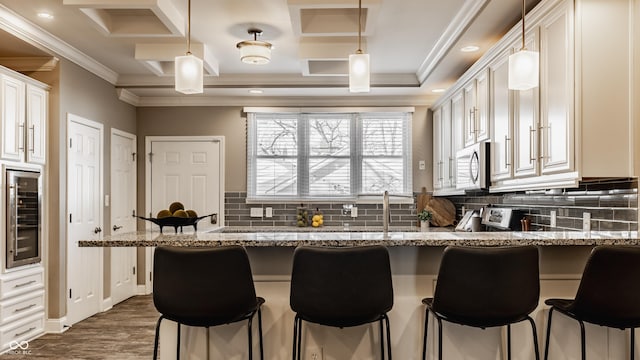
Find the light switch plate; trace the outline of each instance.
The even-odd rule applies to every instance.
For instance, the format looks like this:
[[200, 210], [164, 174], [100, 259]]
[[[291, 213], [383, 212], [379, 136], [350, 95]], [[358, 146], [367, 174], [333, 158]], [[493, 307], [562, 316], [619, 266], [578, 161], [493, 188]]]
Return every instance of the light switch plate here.
[[425, 170], [426, 168], [426, 164], [424, 160], [420, 160], [419, 163], [419, 170]]
[[262, 208], [251, 208], [250, 211], [250, 216], [252, 217], [256, 217], [261, 218], [263, 213], [263, 212]]
[[583, 215], [583, 231], [591, 231], [591, 214], [587, 212], [584, 212]]
[[352, 206], [351, 212], [351, 216], [352, 218], [356, 218], [358, 215], [358, 209], [355, 205], [353, 208]]
[[266, 207], [265, 210], [265, 217], [268, 218], [272, 218], [273, 216], [273, 208], [271, 207]]
[[550, 227], [554, 228], [557, 227], [557, 213], [555, 210], [551, 210], [553, 211], [550, 211]]

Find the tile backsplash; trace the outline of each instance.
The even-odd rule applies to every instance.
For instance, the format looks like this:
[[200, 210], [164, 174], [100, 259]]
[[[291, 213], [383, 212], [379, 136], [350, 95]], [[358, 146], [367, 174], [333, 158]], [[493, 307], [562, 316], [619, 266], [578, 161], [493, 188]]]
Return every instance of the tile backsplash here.
[[[246, 192], [225, 192], [225, 226], [295, 226], [297, 220], [296, 209], [302, 204], [289, 203], [285, 204], [279, 203], [246, 203]], [[357, 209], [357, 217], [352, 218], [350, 214], [343, 215], [343, 204], [351, 204], [347, 202], [337, 203], [302, 203], [312, 215], [317, 208], [324, 216], [324, 226], [343, 226], [347, 224], [355, 227], [382, 226], [383, 220], [382, 204], [353, 204]], [[412, 226], [416, 224], [415, 204], [390, 204], [391, 226]], [[263, 217], [251, 217], [251, 208], [259, 208]], [[268, 207], [272, 208], [272, 218], [265, 217], [265, 211]]]
[[[583, 213], [590, 213], [591, 230], [607, 231], [611, 230], [638, 231], [638, 178], [625, 178], [623, 179], [600, 179], [583, 181], [578, 188], [496, 194], [485, 192], [468, 193], [463, 196], [448, 197], [456, 206], [458, 220], [463, 216], [462, 209], [478, 209], [484, 206], [495, 206], [516, 208], [524, 212], [531, 220], [531, 230], [557, 231], [570, 230], [583, 230]], [[225, 197], [225, 226], [296, 226], [296, 210], [301, 204], [287, 203], [246, 203], [246, 192], [226, 192]], [[324, 226], [343, 226], [347, 224], [355, 227], [382, 226], [382, 204], [352, 204], [358, 208], [358, 217], [352, 218], [349, 214], [343, 215], [343, 202], [337, 203], [306, 203], [302, 204], [311, 214], [317, 209], [324, 214]], [[415, 204], [390, 204], [391, 226], [404, 227], [417, 225]], [[251, 208], [260, 208], [261, 217], [251, 217]], [[556, 226], [551, 228], [551, 211], [556, 211]], [[265, 211], [268, 207], [272, 208], [272, 218], [265, 217]]]
[[[566, 230], [583, 230], [583, 213], [589, 213], [591, 217], [590, 228], [595, 231], [638, 231], [638, 178], [624, 179], [600, 179], [583, 181], [578, 188], [541, 191], [521, 192], [504, 194], [476, 193], [468, 193], [463, 196], [448, 197], [455, 203], [460, 219], [463, 205], [465, 209], [478, 209], [484, 206], [495, 206], [516, 208], [524, 212], [531, 220], [533, 230], [561, 231]], [[551, 228], [551, 211], [556, 211], [556, 226]]]

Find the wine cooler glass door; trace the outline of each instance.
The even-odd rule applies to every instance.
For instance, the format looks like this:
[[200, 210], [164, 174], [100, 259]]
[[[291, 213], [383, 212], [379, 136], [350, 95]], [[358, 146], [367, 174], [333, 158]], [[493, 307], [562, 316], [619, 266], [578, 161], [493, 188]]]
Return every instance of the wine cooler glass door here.
[[41, 258], [40, 249], [41, 242], [40, 235], [40, 194], [39, 173], [35, 172], [7, 170], [7, 207], [7, 268], [39, 262]]

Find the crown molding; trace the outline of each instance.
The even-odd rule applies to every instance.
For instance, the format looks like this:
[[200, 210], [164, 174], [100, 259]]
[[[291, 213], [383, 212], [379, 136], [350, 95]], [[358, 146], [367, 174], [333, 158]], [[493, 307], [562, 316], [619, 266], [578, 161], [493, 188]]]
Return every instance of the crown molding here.
[[434, 99], [431, 97], [419, 96], [373, 96], [351, 97], [294, 97], [264, 97], [230, 96], [225, 97], [217, 96], [169, 96], [165, 97], [139, 97], [139, 102], [134, 106], [143, 107], [167, 107], [190, 106], [255, 106], [262, 107], [266, 106], [273, 107], [306, 106], [382, 106], [430, 106]]
[[479, 0], [477, 1], [466, 1], [463, 6], [449, 24], [419, 68], [416, 75], [422, 85], [454, 45], [490, 1], [488, 0]]
[[130, 91], [129, 90], [120, 88], [121, 89], [116, 89], [116, 92], [118, 96], [118, 99], [124, 102], [137, 107], [140, 103], [141, 102], [141, 98]]
[[64, 41], [18, 15], [5, 6], [0, 4], [0, 28], [10, 34], [48, 53], [52, 53], [58, 56], [69, 60], [110, 83], [115, 85], [118, 79], [118, 74], [101, 63], [83, 53], [74, 47]]

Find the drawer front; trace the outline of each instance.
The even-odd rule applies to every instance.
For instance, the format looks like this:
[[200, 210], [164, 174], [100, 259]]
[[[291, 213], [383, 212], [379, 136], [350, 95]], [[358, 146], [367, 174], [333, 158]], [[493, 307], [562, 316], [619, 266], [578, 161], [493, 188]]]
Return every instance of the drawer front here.
[[22, 276], [13, 274], [10, 276], [3, 277], [0, 281], [0, 298], [5, 299], [30, 292], [44, 287], [44, 281], [43, 277], [44, 275], [42, 269], [39, 269], [34, 272], [29, 272]]
[[44, 290], [38, 290], [32, 294], [28, 294], [0, 302], [0, 324], [4, 325], [5, 324], [28, 316], [38, 312], [44, 312]]
[[40, 335], [44, 332], [44, 312], [18, 322], [9, 324], [0, 328], [0, 342], [2, 351], [8, 351], [17, 354], [22, 354], [29, 351], [28, 346], [28, 341]]

